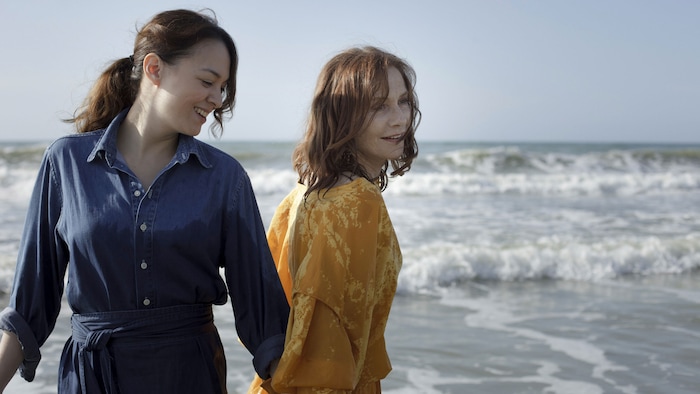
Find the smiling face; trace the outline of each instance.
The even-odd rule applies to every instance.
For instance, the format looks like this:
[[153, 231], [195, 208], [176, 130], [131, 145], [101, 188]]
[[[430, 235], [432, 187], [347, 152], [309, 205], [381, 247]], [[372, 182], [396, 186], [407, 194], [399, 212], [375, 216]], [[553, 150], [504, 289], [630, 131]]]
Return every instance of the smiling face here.
[[222, 42], [215, 40], [206, 40], [194, 47], [191, 55], [180, 59], [174, 64], [163, 64], [159, 80], [158, 92], [154, 104], [165, 131], [177, 132], [193, 136], [198, 135], [209, 114], [222, 105], [223, 92], [229, 77], [230, 63], [230, 57], [227, 48]]
[[389, 160], [395, 160], [400, 158], [404, 151], [404, 135], [408, 128], [411, 115], [411, 107], [406, 86], [401, 73], [396, 68], [392, 67], [387, 71], [388, 87], [388, 96], [383, 101], [381, 97], [376, 97], [376, 101], [368, 115], [370, 121], [367, 126], [357, 137], [358, 160], [370, 176], [374, 177], [378, 176], [385, 163]]

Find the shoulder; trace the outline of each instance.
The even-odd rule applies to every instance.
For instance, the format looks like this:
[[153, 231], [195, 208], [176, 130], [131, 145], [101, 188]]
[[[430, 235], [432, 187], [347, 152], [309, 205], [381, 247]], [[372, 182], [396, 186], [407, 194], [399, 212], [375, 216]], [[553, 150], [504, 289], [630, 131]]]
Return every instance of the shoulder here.
[[236, 173], [245, 172], [240, 162], [228, 153], [217, 147], [197, 139], [193, 138], [192, 140], [195, 147], [195, 153], [203, 163], [208, 162], [216, 168], [221, 168], [230, 171], [235, 171]]
[[71, 134], [60, 137], [49, 144], [46, 149], [46, 156], [50, 158], [56, 158], [66, 156], [81, 156], [85, 160], [95, 147], [105, 133], [105, 129], [93, 131], [92, 132]]
[[60, 137], [53, 141], [48, 145], [48, 149], [54, 151], [79, 147], [83, 145], [86, 145], [93, 149], [95, 143], [102, 137], [105, 132], [105, 129], [101, 129], [89, 132], [70, 134]]
[[370, 221], [377, 221], [383, 210], [384, 202], [380, 190], [370, 182], [361, 177], [351, 182], [331, 189], [318, 192], [312, 192], [307, 198], [304, 205], [315, 222], [324, 221], [343, 223], [347, 225]]
[[303, 200], [305, 191], [307, 187], [301, 184], [296, 184], [296, 186], [285, 196], [280, 205], [288, 208], [295, 205], [299, 203]]
[[[330, 189], [326, 195], [334, 204], [346, 207], [351, 206], [361, 208], [363, 207], [367, 209], [374, 208], [384, 205], [384, 201], [380, 189], [375, 185], [363, 178], [358, 178], [349, 183]], [[323, 191], [320, 195], [323, 196]]]
[[296, 211], [298, 210], [299, 204], [303, 201], [303, 197], [305, 188], [303, 185], [298, 185], [286, 195], [277, 206], [274, 212], [271, 222], [271, 229], [276, 228], [278, 232], [283, 226], [285, 232], [288, 221], [293, 221], [296, 216]]
[[349, 185], [356, 187], [357, 193], [365, 199], [377, 203], [383, 203], [383, 199], [381, 191], [376, 185], [364, 178], [359, 178]]

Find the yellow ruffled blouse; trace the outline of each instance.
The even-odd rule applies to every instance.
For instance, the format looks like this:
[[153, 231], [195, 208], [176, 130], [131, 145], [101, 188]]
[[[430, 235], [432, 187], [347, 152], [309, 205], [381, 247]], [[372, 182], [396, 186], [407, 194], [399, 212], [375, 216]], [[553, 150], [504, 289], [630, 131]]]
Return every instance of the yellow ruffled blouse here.
[[[272, 219], [268, 233], [268, 241], [287, 297], [292, 307], [286, 334], [285, 349], [273, 378], [263, 384], [270, 392], [291, 393], [377, 393], [381, 391], [379, 382], [390, 372], [391, 366], [386, 350], [384, 333], [395, 291], [402, 258], [398, 242], [379, 188], [362, 177], [320, 193], [313, 192], [304, 200], [305, 186], [299, 185], [280, 204]], [[256, 376], [248, 392], [259, 393], [269, 392], [260, 385], [262, 381]]]

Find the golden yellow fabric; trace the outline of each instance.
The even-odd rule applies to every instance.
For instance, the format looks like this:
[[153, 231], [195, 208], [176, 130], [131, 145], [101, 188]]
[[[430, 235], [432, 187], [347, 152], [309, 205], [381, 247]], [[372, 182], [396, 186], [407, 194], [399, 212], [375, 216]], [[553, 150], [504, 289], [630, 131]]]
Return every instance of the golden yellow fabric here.
[[[305, 187], [299, 186], [288, 195], [277, 209], [268, 231], [268, 240], [286, 293], [292, 307], [286, 337], [285, 350], [271, 383], [277, 392], [292, 393], [376, 393], [381, 391], [379, 381], [389, 373], [391, 366], [385, 347], [384, 332], [395, 292], [402, 259], [398, 242], [379, 188], [362, 177], [350, 183], [304, 197]], [[266, 392], [260, 385], [260, 378], [251, 383], [249, 392]]]

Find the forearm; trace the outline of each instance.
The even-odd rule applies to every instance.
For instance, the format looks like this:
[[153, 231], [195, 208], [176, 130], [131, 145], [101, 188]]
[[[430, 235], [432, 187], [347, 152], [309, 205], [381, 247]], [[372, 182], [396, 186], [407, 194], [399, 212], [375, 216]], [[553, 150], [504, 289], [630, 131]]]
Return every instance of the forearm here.
[[7, 331], [2, 331], [2, 336], [0, 339], [0, 392], [4, 391], [5, 388], [14, 375], [24, 358], [23, 350], [22, 350], [20, 342], [15, 334]]

